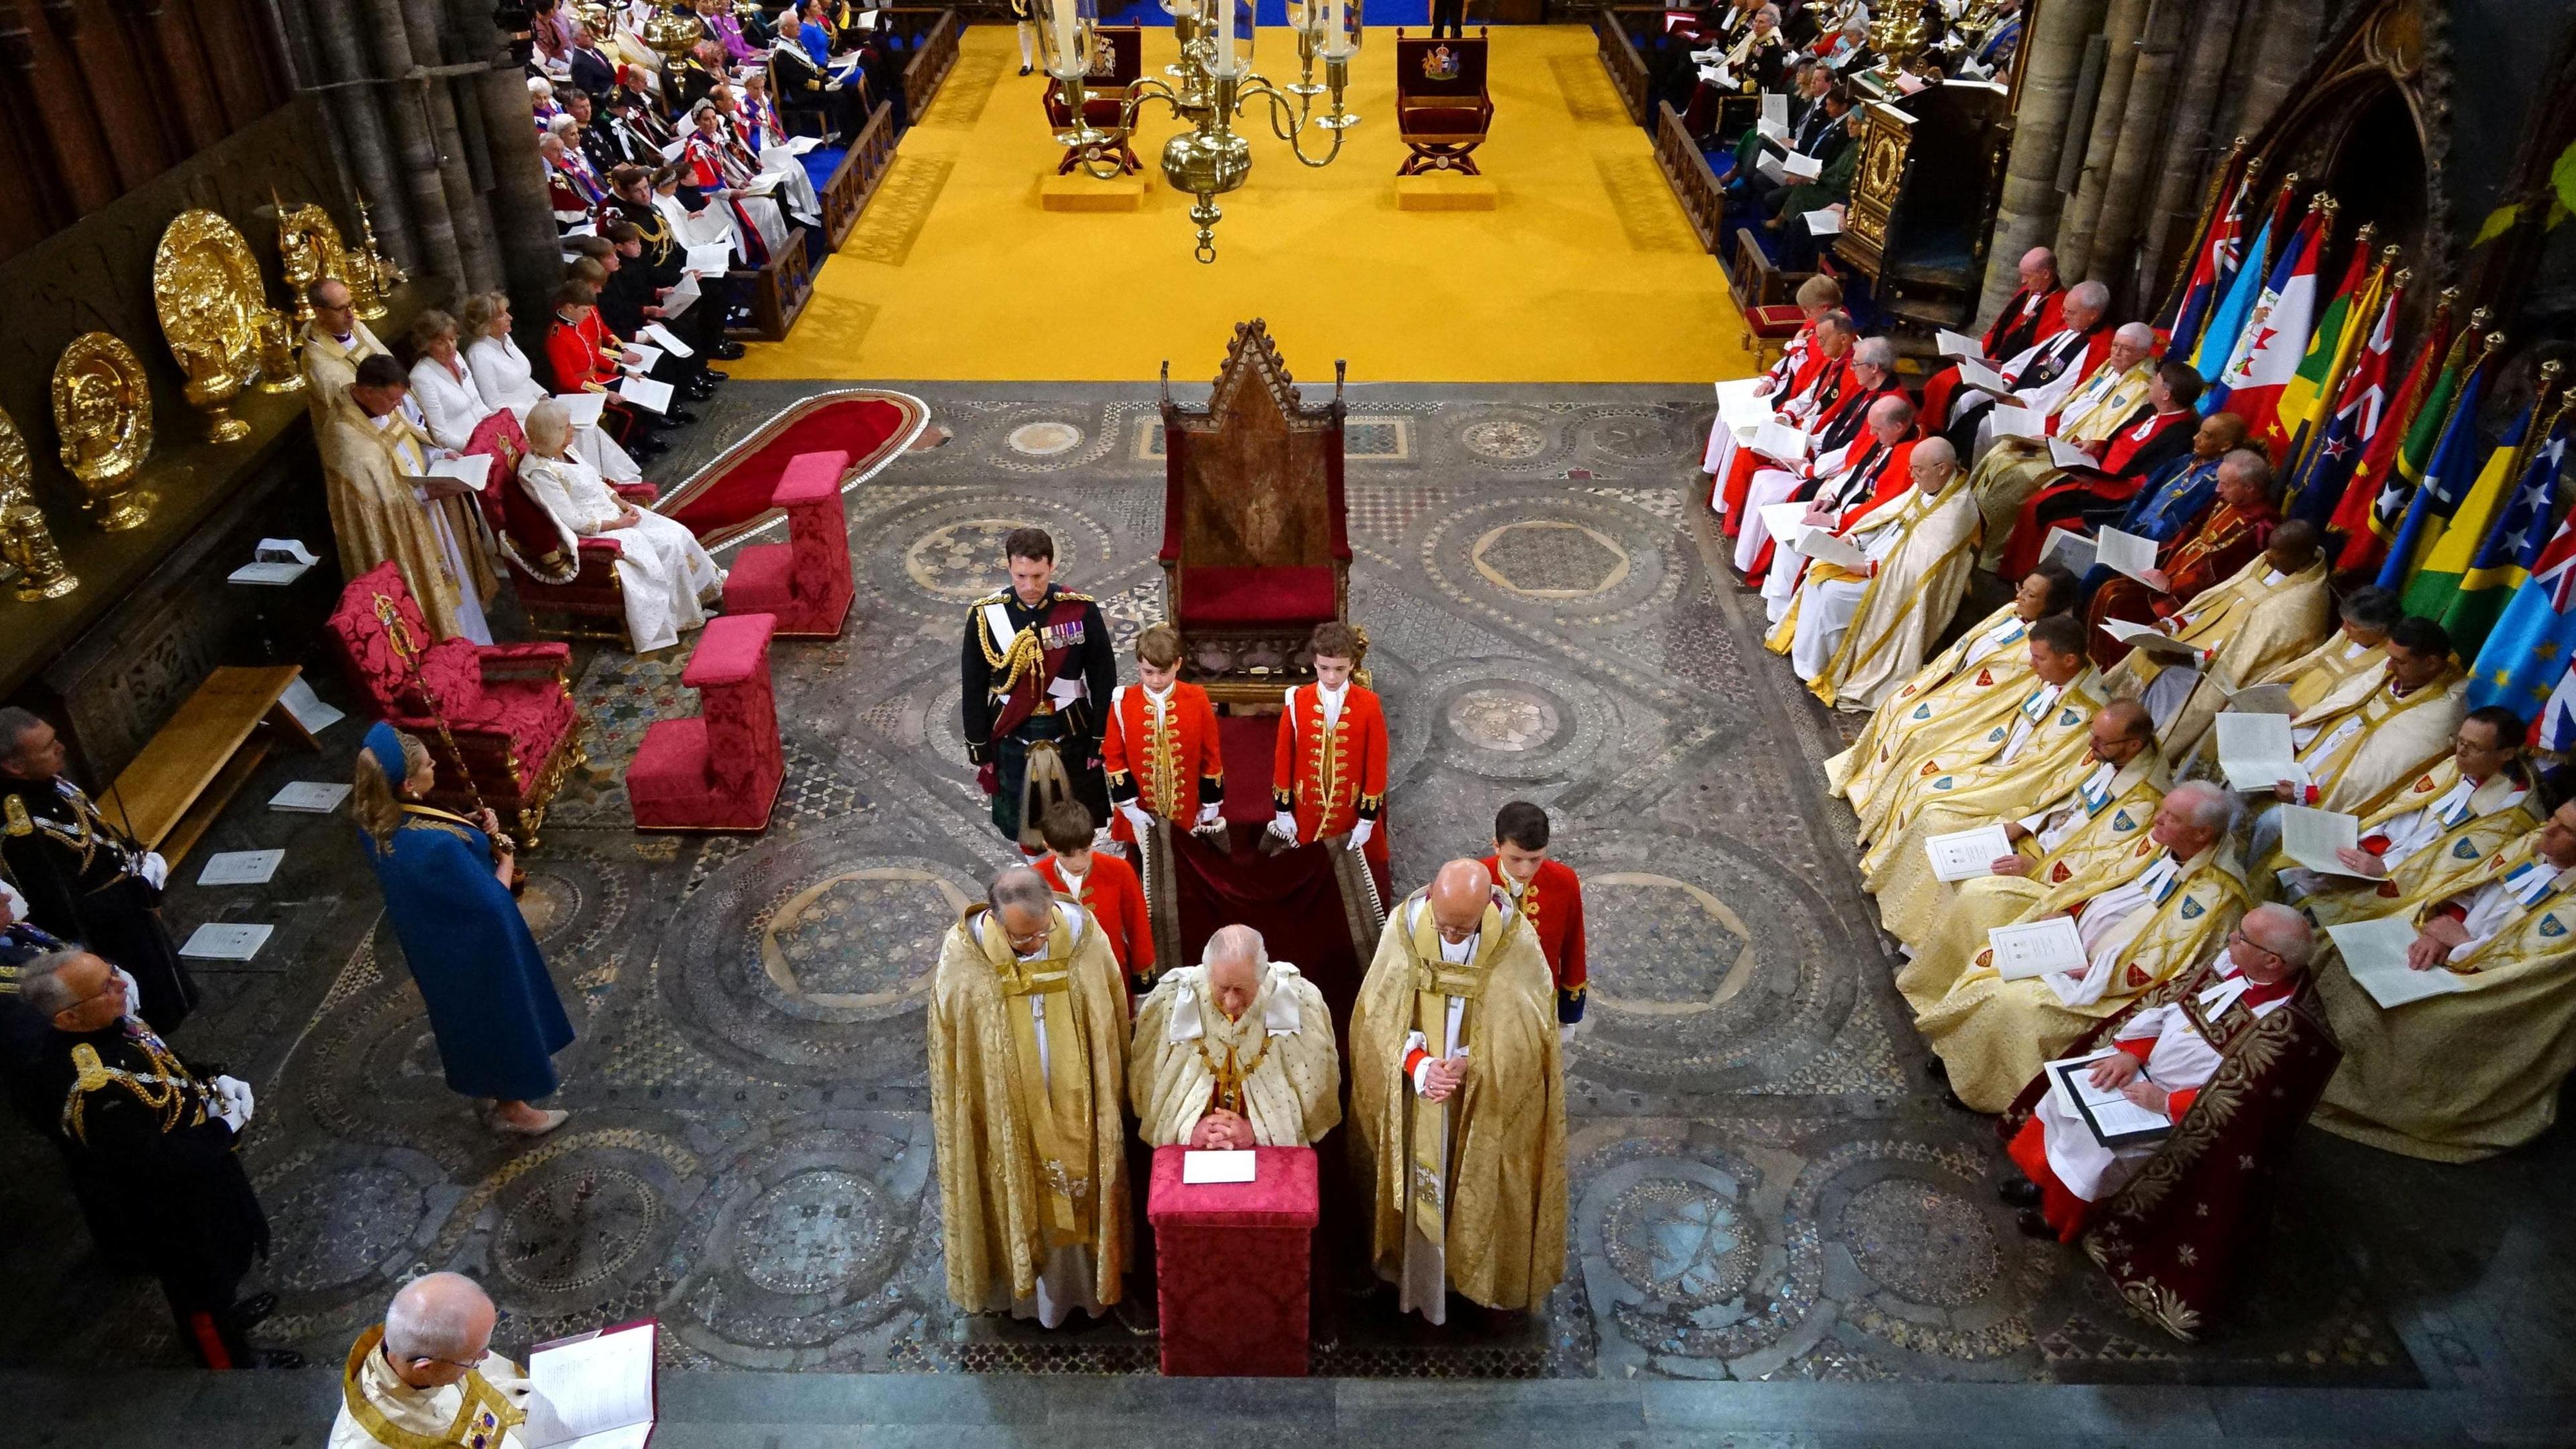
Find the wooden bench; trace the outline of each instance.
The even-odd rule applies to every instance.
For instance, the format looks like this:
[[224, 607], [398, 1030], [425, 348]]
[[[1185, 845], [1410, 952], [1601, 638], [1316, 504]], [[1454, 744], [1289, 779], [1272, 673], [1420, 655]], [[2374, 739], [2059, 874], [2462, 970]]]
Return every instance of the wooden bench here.
[[790, 226], [786, 239], [774, 249], [770, 262], [756, 269], [733, 269], [728, 276], [749, 289], [750, 323], [727, 328], [728, 338], [741, 341], [782, 341], [811, 297], [813, 276], [805, 227]]
[[117, 778], [106, 802], [134, 838], [175, 866], [188, 852], [282, 736], [316, 751], [319, 744], [282, 704], [282, 696], [300, 675], [300, 666], [217, 667]]
[[830, 249], [836, 252], [854, 229], [893, 159], [895, 149], [890, 102], [880, 102], [820, 193], [823, 225]]

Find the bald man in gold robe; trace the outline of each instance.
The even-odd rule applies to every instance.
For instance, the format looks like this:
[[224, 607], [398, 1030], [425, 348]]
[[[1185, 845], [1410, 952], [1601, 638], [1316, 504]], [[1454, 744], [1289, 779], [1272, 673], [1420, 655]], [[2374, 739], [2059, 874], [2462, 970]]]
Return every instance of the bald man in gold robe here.
[[1372, 1264], [1380, 1278], [1398, 1285], [1400, 1308], [1443, 1325], [1448, 1291], [1489, 1309], [1515, 1313], [1536, 1307], [1563, 1275], [1568, 1201], [1564, 1091], [1553, 981], [1538, 940], [1478, 860], [1454, 860], [1391, 913], [1350, 1018], [1353, 1178], [1365, 1204]]

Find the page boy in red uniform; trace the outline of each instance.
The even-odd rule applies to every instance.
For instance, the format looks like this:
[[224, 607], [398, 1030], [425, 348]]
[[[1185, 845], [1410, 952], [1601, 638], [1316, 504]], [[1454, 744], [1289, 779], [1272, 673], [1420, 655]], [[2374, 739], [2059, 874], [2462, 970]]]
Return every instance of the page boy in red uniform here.
[[1132, 866], [1113, 855], [1093, 849], [1094, 829], [1089, 809], [1077, 800], [1061, 797], [1044, 808], [1037, 824], [1049, 852], [1032, 864], [1057, 894], [1083, 907], [1098, 924], [1135, 996], [1150, 990], [1155, 974], [1155, 950], [1141, 882]]
[[1387, 783], [1388, 732], [1380, 701], [1373, 691], [1352, 681], [1363, 646], [1356, 630], [1338, 621], [1318, 625], [1310, 643], [1318, 682], [1288, 689], [1275, 753], [1272, 834], [1299, 846], [1347, 834], [1346, 849], [1362, 852], [1382, 882], [1387, 859], [1385, 842], [1377, 834]]
[[1114, 812], [1110, 838], [1124, 845], [1146, 837], [1154, 819], [1168, 820], [1177, 830], [1224, 830], [1219, 817], [1225, 784], [1216, 714], [1207, 693], [1201, 687], [1177, 681], [1183, 652], [1181, 634], [1169, 624], [1155, 624], [1142, 631], [1135, 645], [1140, 684], [1116, 686], [1112, 693], [1101, 750]]
[[1494, 824], [1493, 852], [1483, 862], [1496, 884], [1510, 894], [1521, 916], [1535, 933], [1554, 979], [1561, 1038], [1569, 1042], [1584, 1014], [1587, 978], [1585, 932], [1580, 881], [1573, 869], [1547, 855], [1552, 828], [1546, 811], [1534, 803], [1518, 800], [1506, 803], [1498, 812]]

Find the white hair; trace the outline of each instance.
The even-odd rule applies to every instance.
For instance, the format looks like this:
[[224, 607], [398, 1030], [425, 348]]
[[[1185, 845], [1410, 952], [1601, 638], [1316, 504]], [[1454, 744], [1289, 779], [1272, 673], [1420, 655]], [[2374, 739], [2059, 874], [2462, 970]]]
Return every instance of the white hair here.
[[1886, 337], [1867, 337], [1856, 342], [1850, 357], [1853, 364], [1868, 365], [1892, 370], [1895, 363], [1895, 355], [1892, 343]]
[[1257, 929], [1238, 923], [1222, 927], [1211, 936], [1203, 949], [1201, 965], [1213, 967], [1219, 960], [1248, 959], [1257, 970], [1266, 969], [1269, 963], [1264, 939]]
[[553, 117], [548, 123], [548, 131], [559, 137], [568, 137], [579, 130], [579, 122], [568, 114]]
[[62, 979], [61, 971], [87, 953], [78, 948], [66, 946], [41, 954], [25, 964], [18, 973], [20, 1000], [41, 1020], [49, 1020], [62, 1011], [79, 1004], [72, 987]]
[[490, 1300], [480, 1285], [459, 1273], [431, 1273], [404, 1285], [393, 1297], [385, 1316], [383, 1341], [388, 1356], [397, 1360], [432, 1359], [450, 1363], [472, 1363], [488, 1346], [474, 1331], [478, 1308], [489, 1308]]
[[2107, 309], [2110, 299], [2109, 288], [2102, 282], [2089, 280], [2077, 284], [2066, 292], [2064, 305], [2069, 308], [2082, 308], [2097, 317]]
[[2256, 906], [2244, 915], [2239, 926], [2249, 938], [2293, 966], [2303, 968], [2309, 964], [2313, 953], [2313, 928], [2307, 918], [2295, 908], [2276, 902]]
[[2116, 341], [2146, 350], [2152, 351], [2155, 345], [2155, 329], [2149, 324], [2139, 320], [2119, 326], [2113, 335]]
[[531, 407], [523, 428], [530, 443], [541, 450], [551, 452], [569, 440], [573, 428], [565, 404], [548, 397]]
[[532, 97], [547, 99], [551, 99], [553, 91], [550, 82], [542, 76], [530, 76], [527, 81], [527, 90]]
[[2213, 781], [2192, 780], [2176, 785], [2165, 798], [2182, 809], [2189, 824], [2197, 829], [2212, 830], [2223, 835], [2234, 829], [2242, 813], [2241, 803], [2236, 795]]

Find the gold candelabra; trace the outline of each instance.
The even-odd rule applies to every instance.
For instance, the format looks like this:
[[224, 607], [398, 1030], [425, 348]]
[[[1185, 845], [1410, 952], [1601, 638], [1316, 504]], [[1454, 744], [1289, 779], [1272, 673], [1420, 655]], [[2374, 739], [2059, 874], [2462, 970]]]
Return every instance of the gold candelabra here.
[[[1337, 159], [1346, 129], [1360, 121], [1344, 104], [1350, 64], [1361, 43], [1361, 0], [1293, 0], [1289, 13], [1301, 64], [1301, 81], [1281, 87], [1253, 69], [1253, 9], [1247, 0], [1170, 0], [1181, 59], [1160, 78], [1142, 78], [1129, 86], [1114, 123], [1104, 130], [1089, 123], [1086, 91], [1097, 47], [1095, 0], [1034, 0], [1046, 72], [1061, 94], [1069, 124], [1055, 138], [1078, 155], [1085, 171], [1103, 181], [1121, 174], [1116, 157], [1134, 131], [1138, 112], [1147, 102], [1159, 102], [1188, 127], [1164, 144], [1160, 164], [1168, 185], [1195, 198], [1188, 215], [1197, 228], [1195, 256], [1202, 264], [1215, 261], [1214, 226], [1223, 216], [1217, 198], [1242, 186], [1252, 166], [1251, 144], [1235, 127], [1237, 118], [1264, 101], [1271, 129], [1302, 165], [1321, 168]], [[1305, 140], [1311, 129], [1326, 132], [1330, 143], [1311, 155]], [[1323, 61], [1324, 83], [1314, 83], [1314, 62]], [[1317, 114], [1317, 97], [1328, 97], [1328, 108]]]

